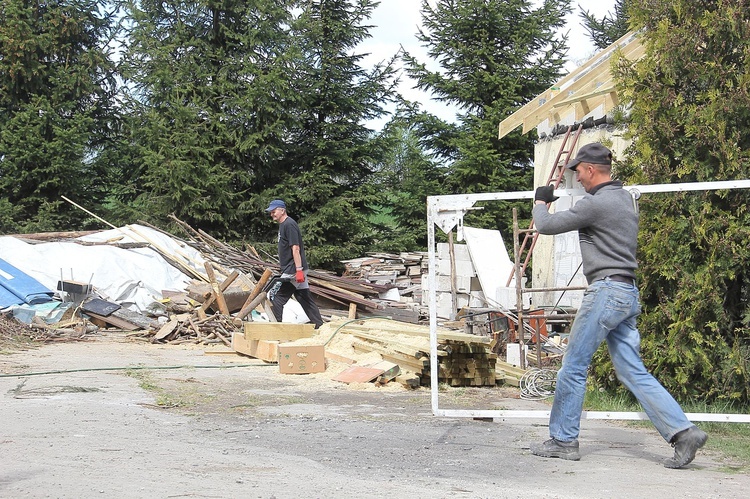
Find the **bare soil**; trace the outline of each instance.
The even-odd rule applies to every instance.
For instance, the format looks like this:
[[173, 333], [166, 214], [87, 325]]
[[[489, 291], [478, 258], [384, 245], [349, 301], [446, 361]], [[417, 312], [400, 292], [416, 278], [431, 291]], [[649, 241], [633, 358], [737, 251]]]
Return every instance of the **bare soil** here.
[[[81, 342], [63, 342], [25, 350], [5, 349], [0, 357], [0, 498], [173, 498], [186, 497], [231, 498], [365, 497], [382, 498], [474, 498], [681, 497], [686, 498], [745, 497], [750, 489], [750, 475], [716, 455], [703, 451], [686, 470], [667, 470], [660, 463], [673, 452], [652, 427], [607, 421], [583, 421], [580, 462], [538, 458], [529, 453], [528, 443], [547, 438], [546, 421], [514, 419], [480, 421], [467, 418], [440, 418], [431, 414], [429, 388], [410, 390], [393, 383], [380, 387], [371, 384], [347, 385], [330, 379], [347, 366], [332, 363], [324, 374], [280, 375], [278, 366], [242, 356], [191, 346], [157, 345], [130, 340], [123, 334], [106, 334]], [[521, 400], [514, 388], [447, 389], [440, 392], [440, 407], [487, 409], [544, 409], [545, 402]]]

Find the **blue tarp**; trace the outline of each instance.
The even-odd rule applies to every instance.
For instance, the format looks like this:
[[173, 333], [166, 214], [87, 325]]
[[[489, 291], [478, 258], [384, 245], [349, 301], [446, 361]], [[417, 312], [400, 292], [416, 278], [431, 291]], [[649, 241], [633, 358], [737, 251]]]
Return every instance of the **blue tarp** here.
[[9, 306], [24, 303], [32, 305], [43, 303], [51, 301], [54, 293], [36, 280], [2, 259], [0, 259], [0, 308], [5, 308]]

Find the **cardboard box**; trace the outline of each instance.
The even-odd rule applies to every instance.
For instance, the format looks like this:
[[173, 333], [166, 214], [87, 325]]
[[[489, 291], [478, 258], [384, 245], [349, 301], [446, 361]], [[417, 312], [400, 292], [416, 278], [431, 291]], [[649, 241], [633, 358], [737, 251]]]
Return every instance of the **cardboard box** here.
[[278, 344], [278, 360], [280, 373], [285, 374], [302, 374], [324, 372], [326, 368], [325, 361], [325, 349], [323, 345], [306, 345]]

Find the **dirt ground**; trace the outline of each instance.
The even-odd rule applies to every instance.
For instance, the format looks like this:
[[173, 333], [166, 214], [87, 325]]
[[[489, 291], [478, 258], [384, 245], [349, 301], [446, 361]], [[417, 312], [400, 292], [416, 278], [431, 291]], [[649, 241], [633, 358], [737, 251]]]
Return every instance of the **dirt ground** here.
[[[85, 342], [63, 342], [0, 356], [0, 463], [0, 498], [300, 498], [363, 497], [382, 498], [574, 498], [747, 497], [750, 476], [713, 454], [703, 451], [686, 470], [666, 470], [660, 463], [673, 452], [651, 427], [608, 421], [583, 421], [580, 462], [538, 458], [529, 453], [528, 443], [547, 438], [546, 420], [511, 419], [479, 421], [468, 418], [439, 418], [431, 414], [429, 389], [408, 390], [398, 385], [346, 385], [330, 379], [346, 366], [332, 363], [324, 374], [282, 375], [276, 365], [204, 348], [135, 342], [120, 334], [106, 334]], [[500, 388], [450, 389], [440, 392], [440, 407], [487, 409], [546, 409], [545, 403], [519, 399], [516, 389]]]

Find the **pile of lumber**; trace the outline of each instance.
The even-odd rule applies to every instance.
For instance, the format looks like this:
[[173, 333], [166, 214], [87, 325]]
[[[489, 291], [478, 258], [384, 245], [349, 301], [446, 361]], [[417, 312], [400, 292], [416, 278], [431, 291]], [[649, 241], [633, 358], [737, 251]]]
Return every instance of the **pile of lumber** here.
[[[410, 372], [418, 379], [421, 386], [430, 386], [431, 373], [429, 327], [407, 324], [385, 319], [367, 319], [359, 321], [348, 322], [338, 326], [337, 335], [346, 334], [355, 338], [351, 343], [352, 350], [357, 353], [377, 352], [382, 359], [399, 365], [402, 372]], [[495, 372], [497, 357], [491, 350], [491, 338], [473, 335], [442, 328], [438, 328], [437, 334], [438, 382], [453, 386], [494, 386], [497, 380]]]
[[[428, 315], [428, 311], [422, 300], [422, 275], [428, 272], [428, 256], [426, 252], [402, 252], [397, 254], [385, 253], [367, 253], [366, 257], [342, 261], [345, 266], [342, 276], [346, 278], [355, 279], [377, 285], [388, 286], [391, 290], [388, 297], [390, 307], [411, 311], [417, 314], [418, 320], [409, 319], [408, 322], [425, 322]], [[399, 319], [405, 320], [404, 316]]]
[[[202, 256], [208, 260], [219, 274], [229, 276], [232, 269], [252, 280], [258, 280], [267, 269], [279, 274], [279, 265], [275, 258], [270, 256], [263, 259], [251, 245], [244, 251], [218, 240], [201, 230], [197, 230], [172, 215], [172, 219], [189, 235], [181, 241], [201, 252]], [[319, 302], [324, 301], [339, 310], [347, 310], [354, 304], [361, 310], [373, 313], [383, 310], [383, 303], [378, 299], [380, 294], [385, 292], [393, 286], [345, 276], [338, 276], [328, 271], [310, 269], [307, 274], [311, 292]], [[146, 222], [138, 221], [147, 226]], [[157, 230], [161, 229], [148, 225]], [[168, 234], [171, 238], [176, 236]]]

